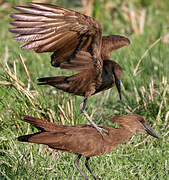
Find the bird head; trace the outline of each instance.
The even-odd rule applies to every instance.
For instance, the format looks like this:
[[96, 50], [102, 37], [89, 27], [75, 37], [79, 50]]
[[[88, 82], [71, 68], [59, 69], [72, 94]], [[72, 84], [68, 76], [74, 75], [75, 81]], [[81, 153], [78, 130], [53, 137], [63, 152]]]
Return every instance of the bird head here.
[[142, 133], [144, 134], [148, 134], [158, 139], [161, 139], [161, 137], [157, 135], [157, 134], [150, 125], [149, 126], [147, 122], [146, 122], [142, 116], [135, 114], [128, 114], [130, 115], [116, 116], [112, 117], [110, 121], [113, 122], [117, 123], [120, 127], [124, 127], [128, 129], [129, 131]]

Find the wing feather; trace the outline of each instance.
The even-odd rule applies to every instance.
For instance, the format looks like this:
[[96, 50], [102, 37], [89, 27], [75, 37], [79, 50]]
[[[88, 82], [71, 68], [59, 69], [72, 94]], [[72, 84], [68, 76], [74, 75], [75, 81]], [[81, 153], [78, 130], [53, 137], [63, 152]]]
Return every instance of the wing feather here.
[[[82, 63], [77, 63], [79, 59], [79, 61], [85, 61], [88, 59], [78, 55], [79, 51], [89, 52], [90, 56], [89, 60], [90, 62], [85, 65], [85, 70], [87, 65], [87, 64], [91, 66], [91, 60], [95, 67], [102, 69], [100, 66], [102, 65], [101, 58], [102, 29], [100, 24], [96, 20], [91, 17], [86, 16], [75, 11], [63, 8], [58, 6], [46, 4], [38, 3], [28, 3], [27, 7], [22, 6], [18, 6], [12, 7], [20, 12], [11, 14], [11, 16], [14, 20], [10, 23], [16, 28], [10, 28], [9, 31], [18, 35], [13, 39], [17, 41], [22, 41], [27, 42], [20, 47], [23, 49], [33, 49], [36, 53], [49, 52], [55, 52], [51, 57], [52, 58], [51, 62], [53, 66], [64, 68], [64, 67], [72, 67], [78, 70], [78, 66], [82, 71], [82, 64], [86, 63]], [[74, 63], [71, 66], [70, 62]], [[72, 61], [75, 57], [76, 59]]]
[[130, 43], [129, 39], [123, 36], [117, 35], [111, 35], [109, 36], [103, 36], [102, 42], [102, 46], [101, 55], [103, 60], [108, 60], [110, 59], [110, 55], [112, 51], [122, 47], [125, 46], [129, 45]]
[[30, 34], [26, 35], [19, 35], [15, 37], [14, 38], [15, 41], [21, 41], [25, 42], [39, 40], [46, 39], [54, 35], [56, 33], [52, 32], [51, 33], [45, 34], [34, 34], [28, 35]]

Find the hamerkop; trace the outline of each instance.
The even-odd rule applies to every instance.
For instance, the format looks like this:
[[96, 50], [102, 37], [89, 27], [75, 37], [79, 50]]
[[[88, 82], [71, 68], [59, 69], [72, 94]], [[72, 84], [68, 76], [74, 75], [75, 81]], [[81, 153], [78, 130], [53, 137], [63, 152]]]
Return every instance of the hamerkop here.
[[88, 180], [84, 173], [80, 168], [78, 164], [79, 160], [83, 154], [86, 158], [85, 165], [95, 180], [97, 179], [93, 173], [89, 166], [89, 162], [90, 157], [102, 155], [107, 153], [118, 146], [120, 144], [129, 139], [133, 135], [137, 132], [148, 134], [156, 138], [161, 139], [155, 132], [146, 122], [140, 115], [134, 114], [129, 115], [111, 117], [110, 121], [119, 125], [119, 128], [115, 128], [104, 126], [98, 126], [105, 129], [109, 132], [104, 134], [104, 138], [101, 137], [99, 133], [93, 127], [89, 125], [69, 126], [59, 125], [43, 120], [28, 116], [24, 116], [24, 121], [25, 121], [33, 125], [41, 131], [34, 134], [25, 135], [18, 137], [18, 141], [27, 142], [47, 145], [51, 148], [63, 151], [72, 152], [78, 155], [77, 159], [75, 161], [75, 165], [85, 180]]
[[63, 8], [58, 6], [38, 3], [28, 3], [28, 7], [20, 6], [12, 7], [22, 13], [14, 13], [10, 16], [15, 19], [10, 23], [16, 28], [10, 28], [9, 32], [20, 34], [14, 38], [14, 40], [27, 42], [20, 47], [23, 49], [33, 49], [36, 53], [49, 52], [54, 52], [51, 57], [51, 66], [59, 67], [63, 69], [79, 71], [78, 73], [72, 76], [62, 76], [41, 78], [39, 79], [40, 85], [50, 85], [69, 93], [76, 95], [84, 96], [84, 100], [80, 107], [81, 111], [87, 118], [90, 123], [101, 133], [101, 129], [90, 119], [85, 110], [87, 100], [90, 96], [99, 92], [110, 88], [115, 85], [116, 85], [120, 98], [121, 98], [120, 80], [122, 73], [122, 69], [119, 64], [110, 60], [111, 51], [130, 44], [130, 42], [127, 38], [118, 35], [102, 36], [102, 28], [99, 22], [93, 18], [82, 14], [75, 11]]

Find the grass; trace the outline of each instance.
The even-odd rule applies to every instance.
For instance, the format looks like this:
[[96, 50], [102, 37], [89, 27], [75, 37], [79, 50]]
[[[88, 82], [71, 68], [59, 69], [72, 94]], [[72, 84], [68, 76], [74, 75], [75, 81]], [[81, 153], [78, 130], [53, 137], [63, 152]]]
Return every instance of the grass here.
[[[145, 7], [139, 3], [144, 1], [135, 1], [131, 4], [124, 6], [134, 8], [135, 15], [138, 16], [137, 12], [144, 8], [146, 9], [146, 20], [144, 26], [144, 32], [137, 35], [130, 21], [121, 11], [111, 11], [104, 17], [98, 12], [105, 7], [101, 4], [99, 7], [97, 1], [94, 13], [103, 25], [104, 34], [124, 34], [131, 39], [131, 45], [112, 53], [111, 59], [117, 61], [124, 69], [122, 80], [123, 102], [120, 102], [115, 88], [91, 97], [87, 105], [87, 111], [93, 115], [94, 121], [98, 124], [111, 125], [108, 119], [114, 115], [119, 115], [131, 113], [137, 113], [143, 116], [163, 138], [161, 142], [149, 136], [137, 134], [127, 142], [121, 145], [113, 151], [106, 155], [99, 157], [93, 157], [90, 162], [91, 167], [96, 175], [101, 179], [124, 180], [134, 179], [143, 180], [169, 180], [169, 163], [168, 159], [169, 147], [168, 141], [169, 119], [169, 100], [168, 71], [169, 67], [168, 62], [169, 52], [168, 23], [168, 10], [167, 1], [153, 1]], [[22, 51], [19, 47], [20, 43], [14, 42], [12, 39], [13, 35], [8, 32], [10, 19], [7, 15], [13, 10], [7, 8], [8, 10], [0, 9], [0, 16], [3, 17], [0, 22], [0, 37], [1, 41], [0, 56], [1, 61], [0, 70], [0, 143], [0, 179], [59, 179], [82, 179], [79, 173], [74, 166], [74, 161], [77, 155], [59, 152], [52, 150], [46, 146], [40, 145], [21, 143], [16, 140], [16, 137], [25, 134], [36, 132], [35, 128], [27, 124], [22, 121], [22, 115], [25, 114], [41, 118], [45, 118], [56, 123], [70, 125], [87, 123], [86, 119], [80, 114], [79, 105], [82, 100], [82, 97], [75, 97], [50, 87], [40, 87], [36, 84], [39, 77], [69, 74], [72, 72], [65, 72], [55, 68], [51, 67], [49, 54], [36, 54], [32, 51]], [[91, 177], [84, 165], [84, 158], [80, 163], [84, 172], [91, 180]], [[119, 5], [119, 1], [115, 1], [114, 6]], [[67, 6], [72, 7], [69, 3]], [[125, 8], [121, 6], [118, 8]], [[26, 68], [22, 65], [25, 64]]]

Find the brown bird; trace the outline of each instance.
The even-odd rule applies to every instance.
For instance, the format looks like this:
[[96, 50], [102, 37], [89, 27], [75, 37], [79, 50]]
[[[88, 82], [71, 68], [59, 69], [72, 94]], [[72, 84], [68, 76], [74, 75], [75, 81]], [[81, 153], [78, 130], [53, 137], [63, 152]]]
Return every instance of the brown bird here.
[[80, 159], [82, 155], [86, 157], [85, 165], [95, 180], [97, 179], [96, 177], [90, 168], [88, 160], [93, 156], [97, 156], [105, 154], [109, 152], [125, 141], [126, 141], [137, 132], [148, 134], [158, 139], [162, 139], [155, 132], [146, 122], [140, 115], [134, 114], [129, 115], [111, 117], [110, 121], [119, 125], [119, 128], [115, 128], [104, 126], [98, 126], [105, 129], [109, 132], [105, 134], [103, 139], [97, 131], [92, 126], [88, 125], [70, 126], [60, 125], [36, 118], [24, 115], [24, 121], [25, 121], [33, 125], [41, 131], [34, 134], [25, 135], [18, 137], [18, 140], [22, 142], [27, 142], [47, 145], [51, 148], [59, 150], [68, 152], [72, 152], [78, 155], [77, 159], [75, 161], [75, 165], [85, 180], [88, 180], [84, 173], [80, 168], [78, 164]]
[[99, 22], [93, 18], [82, 14], [75, 11], [63, 8], [58, 6], [38, 3], [28, 3], [28, 7], [18, 6], [12, 7], [22, 13], [14, 13], [10, 16], [15, 19], [10, 23], [16, 28], [10, 28], [9, 32], [20, 34], [13, 38], [17, 41], [27, 42], [20, 47], [23, 49], [33, 49], [36, 53], [49, 52], [54, 52], [51, 57], [51, 65], [59, 68], [70, 70], [81, 71], [78, 73], [69, 77], [66, 76], [39, 78], [40, 85], [48, 84], [64, 91], [76, 95], [84, 96], [84, 100], [80, 107], [81, 111], [87, 118], [90, 123], [100, 132], [101, 131], [94, 122], [90, 119], [85, 110], [87, 100], [90, 96], [99, 92], [110, 88], [115, 85], [116, 85], [120, 98], [121, 99], [120, 79], [122, 74], [122, 69], [119, 64], [110, 60], [111, 51], [130, 44], [130, 42], [127, 38], [118, 35], [102, 36], [102, 28]]

